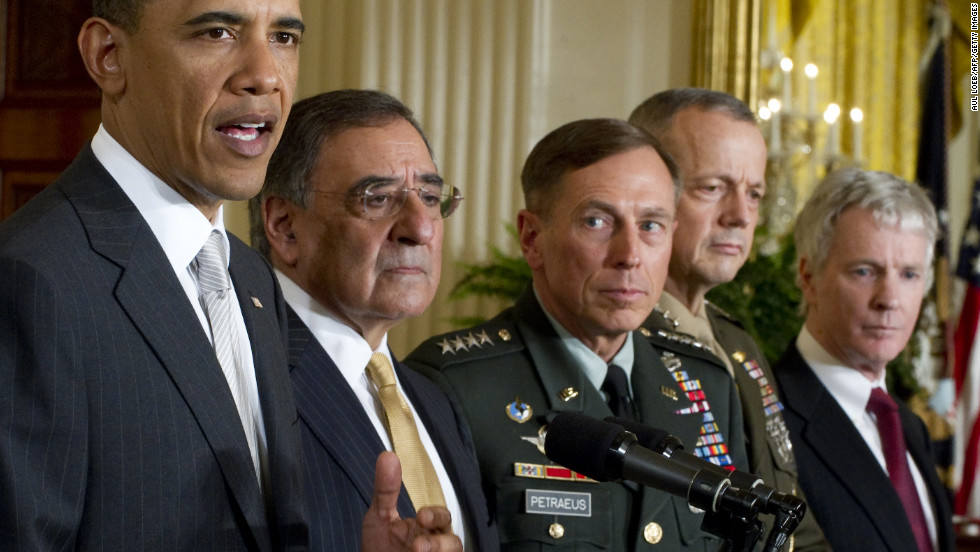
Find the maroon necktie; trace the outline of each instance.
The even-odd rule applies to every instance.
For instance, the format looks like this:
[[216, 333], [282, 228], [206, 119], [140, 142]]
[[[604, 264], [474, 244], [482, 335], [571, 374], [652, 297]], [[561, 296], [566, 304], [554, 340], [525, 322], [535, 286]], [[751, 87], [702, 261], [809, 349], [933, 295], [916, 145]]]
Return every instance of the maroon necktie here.
[[897, 405], [883, 389], [875, 387], [872, 392], [866, 409], [876, 416], [878, 429], [881, 439], [889, 477], [899, 496], [907, 515], [920, 552], [932, 552], [933, 550], [922, 507], [908, 463], [905, 442]]

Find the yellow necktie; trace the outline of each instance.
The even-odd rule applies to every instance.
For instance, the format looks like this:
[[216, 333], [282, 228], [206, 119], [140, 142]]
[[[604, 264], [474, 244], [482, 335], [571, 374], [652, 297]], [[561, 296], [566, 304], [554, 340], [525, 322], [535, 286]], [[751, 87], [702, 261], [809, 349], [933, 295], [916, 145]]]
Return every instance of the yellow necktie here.
[[424, 506], [446, 506], [445, 499], [434, 468], [430, 458], [423, 446], [410, 408], [398, 389], [392, 367], [386, 356], [381, 353], [374, 353], [366, 369], [368, 377], [376, 387], [385, 413], [386, 426], [396, 454], [399, 458], [402, 468], [402, 479], [416, 510]]

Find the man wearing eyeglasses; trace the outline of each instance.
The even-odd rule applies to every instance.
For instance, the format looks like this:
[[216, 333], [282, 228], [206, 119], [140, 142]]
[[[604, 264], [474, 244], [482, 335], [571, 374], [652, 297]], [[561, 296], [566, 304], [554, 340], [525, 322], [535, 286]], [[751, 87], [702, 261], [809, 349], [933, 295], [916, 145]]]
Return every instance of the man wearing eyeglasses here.
[[377, 91], [343, 90], [318, 95], [295, 104], [278, 150], [273, 154], [262, 193], [250, 203], [252, 244], [273, 263], [288, 305], [290, 371], [302, 433], [311, 546], [313, 550], [374, 549], [373, 543], [361, 543], [358, 525], [387, 521], [370, 515], [375, 459], [386, 450], [393, 450], [401, 460], [403, 485], [397, 501], [397, 516], [428, 521], [434, 506], [445, 506], [453, 518], [449, 537], [461, 539], [465, 550], [497, 550], [497, 537], [481, 487], [471, 438], [455, 407], [437, 386], [394, 360], [386, 344], [387, 331], [400, 321], [420, 314], [432, 301], [439, 281], [444, 218], [453, 213], [462, 198], [459, 190], [444, 183], [433, 161], [429, 145], [411, 111], [395, 98]]

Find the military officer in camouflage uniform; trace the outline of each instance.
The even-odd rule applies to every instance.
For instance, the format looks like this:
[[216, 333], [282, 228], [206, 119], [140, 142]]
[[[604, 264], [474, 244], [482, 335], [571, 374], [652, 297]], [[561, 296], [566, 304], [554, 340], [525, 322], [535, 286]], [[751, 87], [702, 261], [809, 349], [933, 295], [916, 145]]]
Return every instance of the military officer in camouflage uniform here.
[[620, 120], [592, 119], [567, 124], [542, 139], [528, 157], [522, 175], [526, 207], [517, 217], [522, 251], [532, 270], [533, 282], [515, 304], [484, 325], [432, 338], [417, 348], [405, 362], [439, 382], [462, 406], [476, 445], [485, 492], [496, 516], [503, 551], [645, 551], [718, 550], [721, 540], [700, 530], [704, 513], [692, 511], [685, 500], [630, 483], [598, 483], [552, 463], [544, 455], [542, 433], [551, 414], [574, 410], [600, 419], [618, 413], [667, 430], [681, 438], [689, 448], [720, 464], [747, 462], [736, 391], [727, 373], [707, 370], [697, 377], [676, 362], [692, 345], [680, 341], [646, 337], [646, 330], [635, 331], [652, 310], [666, 278], [678, 182], [675, 166], [649, 134]]
[[[656, 136], [677, 162], [684, 182], [677, 209], [678, 230], [675, 236], [665, 290], [647, 324], [654, 334], [687, 336], [715, 354], [714, 369], [728, 372], [735, 379], [741, 399], [751, 470], [781, 492], [799, 494], [795, 461], [772, 370], [758, 347], [737, 320], [705, 300], [705, 294], [715, 286], [732, 280], [749, 255], [765, 186], [766, 146], [751, 110], [741, 101], [725, 93], [700, 89], [673, 89], [656, 94], [635, 109], [629, 120]], [[808, 514], [794, 534], [788, 550], [830, 550], [813, 516]], [[771, 516], [764, 521], [771, 527]]]

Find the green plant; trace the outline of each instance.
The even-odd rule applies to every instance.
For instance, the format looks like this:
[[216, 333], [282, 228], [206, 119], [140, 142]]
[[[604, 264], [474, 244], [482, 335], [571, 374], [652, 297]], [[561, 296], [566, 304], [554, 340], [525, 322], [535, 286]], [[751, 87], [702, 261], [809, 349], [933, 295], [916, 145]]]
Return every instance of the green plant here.
[[[514, 302], [531, 281], [532, 276], [530, 268], [521, 255], [509, 255], [497, 247], [491, 247], [492, 260], [486, 263], [458, 263], [464, 270], [464, 276], [454, 285], [449, 294], [449, 300], [459, 300], [470, 297], [484, 297], [498, 299], [508, 302]], [[484, 322], [485, 318], [477, 316], [451, 319], [453, 323], [462, 327], [472, 326]], [[512, 225], [507, 223], [506, 228], [516, 243], [518, 240], [517, 229]]]
[[803, 322], [799, 307], [802, 295], [795, 283], [796, 268], [795, 249], [791, 235], [780, 238], [770, 238], [761, 226], [756, 232], [755, 244], [771, 244], [772, 254], [761, 254], [758, 246], [732, 281], [715, 287], [707, 295], [707, 299], [742, 322], [746, 330], [757, 342], [770, 363], [778, 359], [799, 332]]

